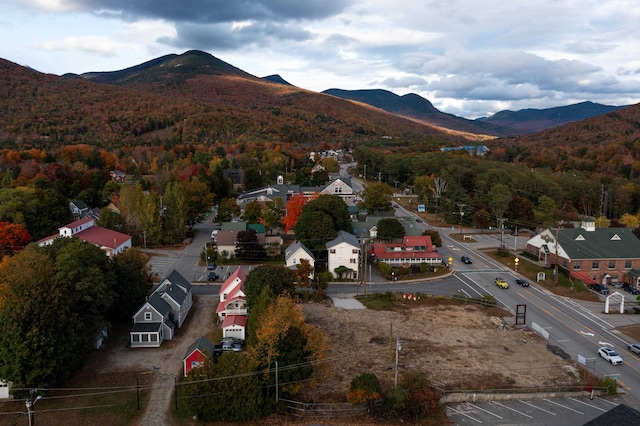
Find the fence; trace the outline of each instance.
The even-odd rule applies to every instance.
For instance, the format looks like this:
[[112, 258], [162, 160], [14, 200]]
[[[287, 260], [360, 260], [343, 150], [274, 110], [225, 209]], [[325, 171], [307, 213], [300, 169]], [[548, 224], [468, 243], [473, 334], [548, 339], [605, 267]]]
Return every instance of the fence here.
[[370, 411], [366, 405], [353, 405], [349, 403], [326, 403], [302, 402], [284, 399], [279, 399], [279, 402], [283, 404], [287, 413], [294, 416], [302, 418], [328, 418], [351, 417], [367, 414]]

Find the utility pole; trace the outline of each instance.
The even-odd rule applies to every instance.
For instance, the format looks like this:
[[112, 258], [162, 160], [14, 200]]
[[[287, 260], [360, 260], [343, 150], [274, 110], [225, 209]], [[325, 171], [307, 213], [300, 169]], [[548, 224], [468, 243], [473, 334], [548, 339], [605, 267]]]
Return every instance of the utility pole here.
[[402, 349], [402, 343], [399, 338], [400, 337], [397, 337], [396, 342], [395, 364], [395, 374], [394, 385], [394, 389], [397, 389], [398, 369], [398, 359], [399, 353]]
[[500, 247], [503, 248], [504, 248], [504, 221], [508, 219], [505, 218], [499, 218], [497, 219], [498, 223], [498, 226], [500, 230]]
[[38, 389], [30, 389], [30, 398], [25, 401], [26, 409], [27, 409], [28, 421], [29, 426], [33, 426], [34, 424], [34, 414], [33, 407], [38, 400], [41, 399], [41, 395], [38, 395], [33, 401], [33, 394], [38, 391], [36, 390]]
[[554, 286], [558, 287], [558, 232], [559, 228], [557, 225], [555, 235], [555, 260], [554, 279]]
[[463, 210], [466, 206], [466, 204], [462, 203], [458, 203], [457, 206], [459, 207], [460, 219], [460, 234], [462, 234], [462, 227], [464, 212], [464, 210]]
[[381, 181], [381, 171], [379, 171], [378, 174], [378, 179], [380, 183]]

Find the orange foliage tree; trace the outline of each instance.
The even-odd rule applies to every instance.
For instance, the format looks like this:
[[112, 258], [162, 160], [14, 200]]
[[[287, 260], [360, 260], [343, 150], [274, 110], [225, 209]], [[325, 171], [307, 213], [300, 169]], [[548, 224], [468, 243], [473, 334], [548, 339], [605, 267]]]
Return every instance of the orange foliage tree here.
[[298, 220], [301, 214], [304, 205], [308, 202], [304, 194], [294, 194], [291, 198], [287, 203], [286, 208], [286, 213], [284, 218], [282, 222], [284, 226], [284, 232], [286, 233], [294, 227]]
[[19, 224], [7, 222], [0, 222], [0, 257], [6, 254], [12, 254], [22, 249], [31, 241], [31, 237], [28, 231]]

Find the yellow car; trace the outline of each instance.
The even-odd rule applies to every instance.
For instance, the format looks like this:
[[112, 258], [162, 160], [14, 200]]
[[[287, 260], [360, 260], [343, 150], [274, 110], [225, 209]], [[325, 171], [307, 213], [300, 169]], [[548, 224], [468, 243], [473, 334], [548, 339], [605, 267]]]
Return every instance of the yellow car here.
[[501, 278], [496, 278], [495, 281], [495, 283], [498, 287], [506, 289], [510, 286], [509, 285], [506, 280], [505, 280]]

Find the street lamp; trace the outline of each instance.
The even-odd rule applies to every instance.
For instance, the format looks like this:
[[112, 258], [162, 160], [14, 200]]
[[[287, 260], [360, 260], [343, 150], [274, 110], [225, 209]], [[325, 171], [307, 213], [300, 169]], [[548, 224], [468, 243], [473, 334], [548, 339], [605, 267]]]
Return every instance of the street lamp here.
[[36, 402], [41, 399], [42, 395], [38, 395], [33, 401], [30, 399], [26, 399], [25, 403], [27, 410], [29, 426], [31, 426], [35, 423], [33, 418], [34, 412], [32, 409]]
[[517, 256], [514, 260], [515, 268], [516, 273], [517, 271], [518, 265], [520, 260]]

